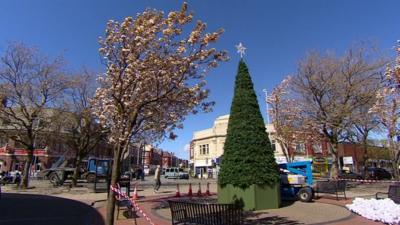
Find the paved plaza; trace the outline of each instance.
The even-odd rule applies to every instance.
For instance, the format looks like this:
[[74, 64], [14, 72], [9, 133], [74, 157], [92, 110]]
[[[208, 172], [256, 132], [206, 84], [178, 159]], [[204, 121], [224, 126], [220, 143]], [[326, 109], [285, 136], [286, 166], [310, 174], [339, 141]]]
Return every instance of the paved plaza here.
[[[3, 194], [0, 203], [0, 225], [7, 225], [15, 224], [22, 225], [29, 224], [44, 225], [83, 224], [103, 225], [104, 223], [106, 193], [96, 193], [86, 184], [76, 188], [70, 188], [66, 185], [62, 187], [53, 187], [46, 181], [32, 181], [31, 185], [36, 187], [28, 190], [18, 190], [11, 186], [3, 186]], [[345, 204], [351, 203], [352, 199], [336, 201], [333, 196], [323, 195], [312, 203], [294, 202], [283, 202], [282, 207], [278, 209], [258, 211], [246, 214], [246, 224], [349, 224], [353, 225], [362, 224], [381, 224], [363, 218], [351, 212], [344, 207]], [[206, 192], [206, 184], [209, 183], [210, 191], [215, 194], [217, 188], [215, 180], [199, 180], [195, 179], [185, 180], [162, 180], [163, 185], [158, 193], [153, 193], [151, 177], [145, 181], [132, 182], [131, 186], [132, 192], [136, 183], [139, 196], [138, 205], [151, 219], [156, 225], [169, 225], [171, 220], [170, 212], [166, 200], [174, 198], [178, 182], [182, 199], [187, 195], [189, 183], [192, 183], [193, 193], [197, 193], [199, 183], [201, 184], [202, 192]], [[346, 195], [351, 198], [357, 197], [372, 198], [377, 191], [383, 191], [387, 188], [387, 184], [352, 184]], [[120, 211], [119, 219], [115, 221], [117, 225], [135, 224], [132, 218], [126, 218], [126, 213]], [[149, 224], [139, 212], [137, 216], [138, 224]], [[216, 199], [215, 195], [209, 197]]]

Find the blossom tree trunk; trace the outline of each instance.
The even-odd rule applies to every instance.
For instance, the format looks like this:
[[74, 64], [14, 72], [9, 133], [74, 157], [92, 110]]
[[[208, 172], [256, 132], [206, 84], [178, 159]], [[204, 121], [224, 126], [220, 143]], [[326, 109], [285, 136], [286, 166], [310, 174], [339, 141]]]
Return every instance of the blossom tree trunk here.
[[[123, 149], [121, 148], [125, 147], [119, 143], [116, 146], [114, 151], [113, 162], [111, 173], [111, 186], [116, 187], [117, 183], [119, 182], [121, 167], [121, 163], [117, 163], [120, 161], [122, 155]], [[116, 196], [114, 192], [110, 189], [108, 195], [107, 202], [106, 223], [107, 224], [113, 224], [114, 220], [115, 196]]]

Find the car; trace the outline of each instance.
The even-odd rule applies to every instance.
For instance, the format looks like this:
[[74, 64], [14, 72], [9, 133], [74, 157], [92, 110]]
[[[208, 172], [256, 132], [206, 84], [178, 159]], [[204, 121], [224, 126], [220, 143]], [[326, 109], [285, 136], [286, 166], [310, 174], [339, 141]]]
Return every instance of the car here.
[[183, 168], [172, 167], [170, 168], [166, 168], [165, 172], [164, 177], [167, 178], [189, 179], [189, 174], [182, 169]]
[[367, 171], [370, 179], [382, 180], [385, 179], [391, 179], [392, 177], [392, 175], [386, 170], [382, 168], [368, 168]]
[[361, 174], [355, 173], [351, 171], [345, 170], [340, 170], [339, 173], [339, 178], [344, 179], [363, 179], [363, 176]]

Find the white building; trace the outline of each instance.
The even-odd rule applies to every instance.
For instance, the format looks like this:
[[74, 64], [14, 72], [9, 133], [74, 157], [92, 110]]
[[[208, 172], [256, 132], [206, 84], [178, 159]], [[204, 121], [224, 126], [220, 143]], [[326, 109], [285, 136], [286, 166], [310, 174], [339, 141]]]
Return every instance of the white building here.
[[[215, 120], [212, 128], [194, 132], [193, 137], [190, 148], [190, 159], [189, 163], [190, 167], [195, 173], [198, 177], [207, 177], [211, 175], [215, 177], [218, 172], [219, 157], [223, 154], [224, 148], [225, 138], [226, 138], [229, 115], [225, 115], [219, 117]], [[276, 145], [273, 137], [274, 129], [272, 124], [266, 124], [266, 130], [269, 134], [272, 146], [275, 151], [275, 156], [277, 159], [284, 158], [284, 155], [279, 145]]]

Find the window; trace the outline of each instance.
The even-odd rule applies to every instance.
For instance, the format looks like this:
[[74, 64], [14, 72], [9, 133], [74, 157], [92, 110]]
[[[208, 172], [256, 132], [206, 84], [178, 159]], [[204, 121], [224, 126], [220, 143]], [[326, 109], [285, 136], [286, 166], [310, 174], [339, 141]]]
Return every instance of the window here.
[[271, 144], [273, 152], [274, 151], [276, 151], [276, 140], [271, 140]]
[[209, 145], [207, 144], [202, 145], [198, 146], [200, 147], [200, 155], [205, 155], [209, 154]]
[[305, 152], [305, 145], [302, 143], [298, 143], [300, 144], [296, 144], [295, 151], [296, 152], [300, 153]]
[[313, 143], [312, 148], [315, 154], [316, 153], [322, 153], [322, 148], [321, 144], [314, 144]]

